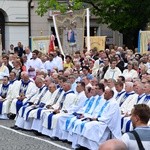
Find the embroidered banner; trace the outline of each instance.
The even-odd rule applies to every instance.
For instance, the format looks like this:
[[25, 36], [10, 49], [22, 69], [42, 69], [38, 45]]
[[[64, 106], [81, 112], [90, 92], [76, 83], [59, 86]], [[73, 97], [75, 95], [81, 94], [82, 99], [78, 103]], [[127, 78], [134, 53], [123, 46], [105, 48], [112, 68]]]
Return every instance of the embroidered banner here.
[[78, 10], [73, 12], [71, 11], [64, 14], [56, 15], [56, 23], [58, 30], [59, 35], [63, 50], [65, 54], [72, 54], [76, 51], [79, 50], [83, 50], [84, 42], [84, 35], [85, 19], [85, 15], [86, 11], [84, 10]]

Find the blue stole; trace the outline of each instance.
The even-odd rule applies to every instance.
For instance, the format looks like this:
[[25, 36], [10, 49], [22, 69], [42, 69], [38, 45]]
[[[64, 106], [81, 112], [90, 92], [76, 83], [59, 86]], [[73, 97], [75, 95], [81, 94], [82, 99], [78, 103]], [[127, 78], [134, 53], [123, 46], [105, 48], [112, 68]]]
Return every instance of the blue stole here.
[[42, 110], [46, 109], [44, 108], [38, 108], [37, 113], [37, 118], [35, 119], [40, 119]]
[[[63, 90], [61, 87], [58, 92], [52, 105], [56, 103], [60, 96]], [[39, 110], [38, 108], [37, 115], [37, 119], [40, 119], [41, 113], [43, 109], [44, 108], [40, 108]]]
[[58, 92], [52, 105], [56, 103], [60, 96], [63, 90], [61, 87]]
[[117, 100], [124, 92], [125, 94], [125, 91], [121, 91], [123, 92], [118, 93], [115, 99]]
[[86, 106], [90, 99], [89, 97], [85, 102], [84, 105], [85, 106]]
[[[4, 85], [3, 83], [1, 90], [0, 96], [3, 98], [7, 98], [6, 97], [8, 90], [10, 84]], [[4, 101], [0, 101], [0, 114], [2, 114], [3, 102]]]
[[[96, 101], [95, 106], [93, 110], [95, 110], [95, 109], [98, 105], [100, 102], [102, 97], [100, 95]], [[92, 113], [93, 113], [93, 112], [92, 111]]]
[[16, 115], [18, 113], [19, 109], [23, 106], [23, 102], [19, 100], [17, 100], [16, 105]]
[[0, 101], [0, 114], [2, 114], [2, 111], [3, 103], [4, 102]]
[[[71, 119], [75, 116], [78, 118], [76, 119], [80, 118], [80, 116], [81, 114], [74, 112], [73, 115], [75, 115], [68, 118], [67, 119], [65, 125], [66, 123], [65, 127], [66, 131], [68, 128], [69, 123], [70, 124]], [[90, 98], [89, 98], [85, 101], [84, 106], [85, 107], [90, 100]], [[74, 123], [76, 120], [72, 123], [72, 128], [74, 125]]]
[[150, 95], [146, 95], [145, 99], [144, 97], [144, 102], [147, 103], [150, 99]]
[[[41, 100], [41, 99], [48, 90], [48, 88], [46, 88], [43, 92], [39, 98], [39, 99], [36, 105], [37, 107], [31, 109], [27, 112], [26, 116], [26, 120], [28, 120], [28, 117], [31, 111], [38, 108], [39, 106], [40, 108], [44, 107], [45, 104], [39, 101]], [[42, 88], [43, 89], [45, 86], [42, 87]], [[42, 90], [41, 89], [41, 91], [42, 91]]]
[[[19, 94], [23, 93], [25, 96], [29, 83], [32, 81], [29, 80], [28, 82], [24, 82], [22, 79], [21, 83], [22, 81], [20, 88]], [[23, 106], [23, 102], [18, 99], [16, 103], [16, 115], [18, 113], [19, 109]]]
[[98, 117], [102, 117], [101, 116], [104, 110], [109, 103], [109, 101], [106, 101], [104, 105], [102, 107], [98, 115]]
[[[101, 117], [102, 114], [107, 105], [108, 105], [109, 101], [105, 102], [105, 103], [102, 107], [98, 115], [98, 117]], [[86, 122], [89, 122], [87, 121], [86, 121], [81, 124], [81, 128], [80, 132], [82, 133], [84, 127]]]
[[[22, 113], [21, 117], [23, 117], [26, 107], [30, 106], [29, 103], [29, 102], [25, 104], [22, 108]], [[39, 90], [39, 95], [42, 91], [42, 90], [45, 86], [41, 87]], [[32, 98], [34, 95], [31, 96], [31, 97]]]
[[16, 81], [16, 80], [17, 79], [9, 81], [11, 85], [12, 84]]
[[67, 94], [74, 93], [74, 91], [69, 91], [65, 93], [64, 94], [60, 102], [60, 109], [62, 109], [63, 105], [64, 102]]
[[[43, 97], [48, 90], [48, 87], [46, 87], [46, 88], [40, 96], [38, 101], [36, 105], [39, 105], [42, 97]], [[42, 89], [45, 87], [44, 85]]]
[[94, 97], [91, 99], [90, 100], [88, 104], [84, 113], [88, 113], [90, 110], [93, 104], [95, 97]]
[[21, 80], [22, 83], [21, 84], [19, 93], [21, 94], [22, 92], [25, 96], [29, 83], [32, 82], [30, 80], [27, 82], [23, 82], [25, 81]]
[[[60, 109], [62, 109], [63, 105], [63, 103], [65, 100], [67, 94], [74, 93], [74, 91], [70, 91], [72, 90], [69, 91], [65, 93], [64, 94], [61, 101], [60, 102]], [[48, 129], [51, 129], [52, 118], [54, 114], [55, 113], [51, 113], [48, 117]]]
[[5, 85], [3, 84], [2, 84], [0, 96], [3, 98], [6, 98], [8, 90], [10, 84]]
[[146, 95], [144, 94], [140, 95], [139, 94], [137, 101], [137, 103]]
[[122, 98], [119, 106], [121, 106], [126, 99], [131, 95], [136, 94], [134, 92], [128, 93], [126, 92], [123, 97], [123, 101]]

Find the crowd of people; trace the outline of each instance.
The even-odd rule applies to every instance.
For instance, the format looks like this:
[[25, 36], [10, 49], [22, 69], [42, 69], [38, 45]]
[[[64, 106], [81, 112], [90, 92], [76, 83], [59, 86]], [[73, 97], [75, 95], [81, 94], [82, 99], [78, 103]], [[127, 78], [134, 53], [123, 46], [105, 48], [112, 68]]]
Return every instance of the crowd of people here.
[[22, 129], [34, 131], [37, 135], [42, 134], [54, 139], [66, 140], [72, 143], [72, 147], [76, 149], [80, 149], [83, 147], [93, 150], [108, 148], [111, 144], [111, 149], [115, 150], [119, 145], [123, 149], [135, 150], [139, 148], [139, 140], [137, 143], [133, 132], [129, 131], [136, 131], [142, 142], [141, 144], [145, 150], [148, 150], [150, 146], [150, 85], [150, 53], [142, 54], [137, 53], [136, 50], [131, 50], [126, 47], [120, 47], [112, 45], [107, 49], [99, 51], [95, 48], [89, 51], [85, 49], [82, 51], [76, 51], [73, 56], [68, 55], [64, 56], [57, 50], [53, 51], [48, 54], [43, 54], [38, 50], [33, 50], [32, 53], [28, 45], [23, 51], [23, 48], [20, 41], [17, 47], [10, 46], [10, 49], [7, 54], [3, 54], [0, 60], [0, 119], [15, 119], [15, 125], [11, 128], [18, 130]]

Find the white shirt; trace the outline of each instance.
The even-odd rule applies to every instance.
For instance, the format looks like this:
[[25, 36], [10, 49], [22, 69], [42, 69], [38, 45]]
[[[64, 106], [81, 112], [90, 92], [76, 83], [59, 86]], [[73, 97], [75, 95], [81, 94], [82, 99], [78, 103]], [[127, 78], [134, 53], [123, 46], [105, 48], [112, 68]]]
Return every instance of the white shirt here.
[[118, 67], [115, 67], [115, 69], [111, 69], [109, 66], [109, 68], [106, 72], [104, 76], [104, 80], [105, 79], [109, 80], [107, 79], [113, 79], [117, 80], [118, 76], [121, 76], [122, 74], [122, 73]]
[[129, 71], [130, 70], [126, 69], [122, 72], [124, 73], [122, 75], [126, 78], [124, 79], [133, 78], [131, 79], [136, 78], [138, 77], [138, 75], [137, 71], [136, 71], [133, 69]]
[[58, 69], [59, 70], [63, 70], [63, 62], [61, 57], [57, 56], [53, 58], [53, 60], [55, 64], [55, 65]]
[[47, 61], [44, 63], [44, 67], [47, 71], [51, 71], [56, 67], [57, 67], [54, 61], [53, 60], [51, 61], [47, 60], [49, 61]]
[[24, 54], [27, 56], [27, 60], [30, 60], [32, 57], [32, 53], [31, 52], [28, 54]]

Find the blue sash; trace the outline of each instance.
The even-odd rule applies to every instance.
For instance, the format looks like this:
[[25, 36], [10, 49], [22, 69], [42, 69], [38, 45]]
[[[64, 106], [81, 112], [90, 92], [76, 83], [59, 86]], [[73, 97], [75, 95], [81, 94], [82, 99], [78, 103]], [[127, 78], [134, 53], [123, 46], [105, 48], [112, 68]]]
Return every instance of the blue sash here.
[[137, 103], [145, 96], [145, 94], [141, 94], [143, 95], [138, 96]]
[[124, 96], [123, 95], [123, 100], [121, 99], [119, 107], [120, 106], [121, 106], [126, 99], [131, 95], [136, 94], [134, 92], [128, 93], [126, 92]]
[[36, 109], [38, 108], [33, 108], [31, 109], [27, 112], [25, 120], [28, 120], [29, 115], [31, 111]]
[[[36, 105], [39, 105], [42, 97], [43, 97], [48, 90], [48, 88], [46, 88], [40, 96], [38, 101]], [[43, 89], [45, 87], [44, 85]]]
[[108, 105], [109, 101], [105, 102], [105, 103], [102, 107], [98, 115], [98, 117], [101, 117], [102, 114], [107, 105]]
[[[28, 102], [24, 104], [22, 108], [22, 113], [21, 117], [25, 116], [24, 115], [25, 110], [29, 105], [30, 107], [29, 102]], [[43, 87], [39, 89], [39, 94], [40, 94], [42, 90], [45, 86], [43, 86]], [[34, 96], [33, 94], [28, 101]]]
[[[105, 103], [102, 107], [98, 115], [98, 117], [101, 117], [102, 114], [107, 105], [108, 105], [109, 101], [105, 102]], [[84, 127], [87, 122], [88, 122], [90, 121], [86, 121], [81, 124], [81, 128], [80, 132], [82, 133]]]
[[2, 114], [3, 103], [4, 102], [0, 101], [0, 114]]
[[98, 105], [100, 102], [102, 97], [100, 95], [96, 101], [95, 106], [93, 110], [95, 110], [95, 109]]
[[63, 90], [61, 87], [58, 92], [52, 105], [56, 103], [60, 96]]
[[12, 84], [16, 81], [18, 81], [16, 79], [14, 80], [9, 81], [10, 84]]
[[44, 108], [38, 108], [37, 113], [37, 119], [40, 119], [42, 110], [46, 109]]
[[10, 84], [5, 85], [3, 84], [1, 88], [1, 92], [0, 95], [2, 98], [6, 98], [8, 90]]
[[146, 95], [145, 99], [144, 97], [144, 102], [146, 102], [147, 103], [150, 99], [150, 95]]
[[18, 114], [19, 109], [23, 106], [23, 102], [21, 100], [17, 100], [16, 105], [16, 114]]
[[131, 120], [129, 120], [126, 125], [126, 132], [129, 132], [130, 130]]
[[123, 92], [118, 93], [116, 97], [116, 101], [124, 92], [125, 94], [125, 91], [121, 91]]
[[85, 106], [86, 106], [90, 99], [89, 97], [85, 102], [84, 105]]
[[52, 118], [54, 114], [52, 112], [50, 115], [49, 113], [48, 120], [48, 129], [51, 129]]
[[64, 102], [67, 95], [71, 93], [74, 93], [74, 91], [69, 91], [65, 93], [64, 94], [60, 102], [60, 109], [62, 109], [63, 105]]
[[[63, 105], [64, 102], [67, 95], [67, 94], [74, 93], [74, 91], [69, 91], [65, 93], [64, 94], [60, 102], [60, 106], [59, 109], [62, 109]], [[51, 129], [52, 118], [54, 114], [52, 112], [48, 117], [48, 129]]]
[[66, 124], [65, 126], [66, 132], [68, 130], [68, 126], [69, 126], [71, 119], [75, 116], [70, 116], [72, 117], [68, 117], [65, 124]]
[[21, 80], [21, 84], [19, 94], [23, 93], [25, 95], [29, 84], [31, 81], [30, 80], [27, 82], [23, 82], [25, 81]]
[[88, 113], [90, 110], [93, 104], [95, 97], [93, 97], [89, 102], [84, 113]]

